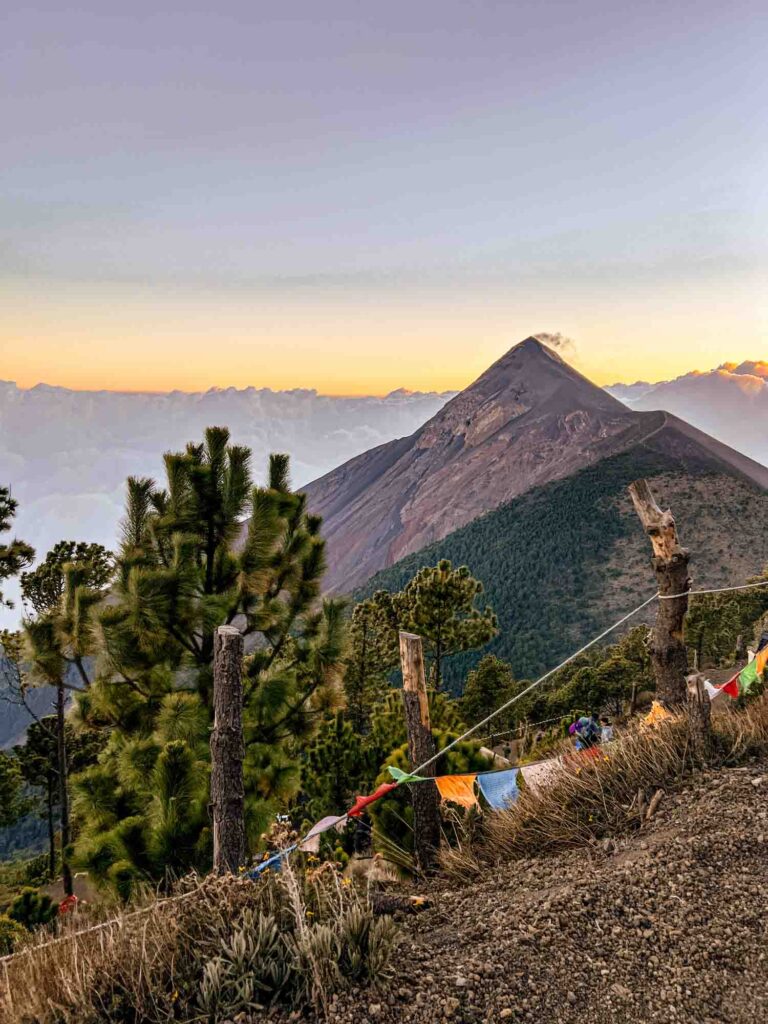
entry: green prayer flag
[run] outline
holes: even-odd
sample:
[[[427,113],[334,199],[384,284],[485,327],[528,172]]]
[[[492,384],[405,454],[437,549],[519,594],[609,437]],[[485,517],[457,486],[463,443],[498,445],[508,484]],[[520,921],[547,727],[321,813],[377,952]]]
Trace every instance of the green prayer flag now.
[[[428,777],[424,777],[407,773],[396,767],[392,766],[388,766],[388,770],[393,779],[398,783],[404,783],[428,781]]]
[[[739,689],[740,695],[746,696],[750,695],[760,681],[760,674],[758,671],[757,659],[753,659],[742,671],[739,675]]]

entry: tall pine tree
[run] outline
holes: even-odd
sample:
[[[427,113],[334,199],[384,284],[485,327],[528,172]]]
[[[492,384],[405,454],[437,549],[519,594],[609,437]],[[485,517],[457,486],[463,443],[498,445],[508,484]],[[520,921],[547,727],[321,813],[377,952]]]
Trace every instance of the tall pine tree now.
[[[339,703],[345,631],[342,601],[321,601],[320,588],[325,563],[319,518],[307,513],[305,496],[290,490],[287,455],[271,456],[267,487],[252,487],[249,450],[231,445],[227,429],[216,426],[205,431],[204,442],[165,456],[165,488],[148,479],[130,479],[112,601],[100,618],[101,654],[97,683],[79,701],[82,719],[112,732],[98,764],[77,779],[77,809],[84,825],[78,851],[91,870],[127,892],[134,877],[161,878],[169,869],[206,868],[211,854],[207,813],[209,768],[208,739],[212,715],[213,630],[223,623],[235,625],[245,636],[244,709],[246,805],[250,838],[253,843],[273,812],[297,792],[300,747],[312,737],[323,714]]]
[[[466,565],[454,569],[450,561],[443,559],[436,566],[422,568],[394,599],[400,628],[419,634],[423,639],[426,657],[430,667],[430,684],[439,690],[442,686],[445,659],[461,652],[481,647],[495,636],[498,631],[497,619],[490,606],[478,607],[476,603],[483,592],[482,583],[473,577]]]

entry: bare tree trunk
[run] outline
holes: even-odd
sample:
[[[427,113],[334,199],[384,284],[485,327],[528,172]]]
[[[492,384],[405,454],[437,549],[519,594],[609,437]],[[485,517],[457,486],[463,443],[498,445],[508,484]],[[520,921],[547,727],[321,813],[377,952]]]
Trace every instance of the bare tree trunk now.
[[[46,792],[47,812],[48,842],[49,852],[49,876],[52,881],[55,880],[56,857],[55,844],[54,801],[54,788],[53,771],[47,770],[46,775],[47,794]]]
[[[65,725],[65,689],[62,680],[57,683],[56,716],[57,752],[59,783],[62,873],[63,888],[65,896],[71,896],[73,892],[73,881],[71,869],[68,860],[68,850],[71,840],[71,835],[69,811],[68,776]]]
[[[415,768],[436,754],[431,729],[421,637],[401,631],[399,637],[403,682],[403,694],[411,769]],[[414,813],[414,842],[417,866],[421,872],[428,872],[434,867],[440,842],[440,825],[439,802],[436,787],[425,783],[412,785],[412,797]],[[435,764],[422,770],[423,775],[435,775]]]
[[[692,745],[694,753],[698,760],[704,763],[708,762],[712,754],[712,740],[710,723],[711,713],[711,702],[704,685],[704,677],[699,673],[695,673],[687,677],[688,715],[690,724]]]
[[[650,539],[653,550],[652,564],[655,572],[659,594],[664,598],[668,595],[682,595],[671,599],[659,600],[656,623],[652,632],[649,652],[656,680],[657,698],[665,707],[670,709],[683,707],[687,701],[686,678],[688,671],[687,651],[684,641],[684,624],[688,607],[689,575],[689,552],[679,545],[674,517],[669,510],[663,512],[657,505],[646,479],[641,479],[630,485],[629,490],[638,515]]]
[[[244,862],[245,854],[244,791],[243,771],[244,749],[242,726],[242,664],[244,649],[243,637],[234,626],[219,626],[214,635],[214,683],[213,687],[214,723],[210,746],[211,752],[211,800],[213,812],[213,868],[218,874],[235,873]]]

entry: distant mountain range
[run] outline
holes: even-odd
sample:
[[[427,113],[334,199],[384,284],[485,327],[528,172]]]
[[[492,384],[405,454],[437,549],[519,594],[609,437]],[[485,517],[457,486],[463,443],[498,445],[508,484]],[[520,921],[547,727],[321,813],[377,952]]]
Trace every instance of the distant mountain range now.
[[[762,490],[768,488],[768,469],[666,412],[637,412],[587,380],[541,341],[531,337],[518,344],[409,437],[391,441],[345,463],[306,488],[311,509],[323,516],[329,566],[327,581],[331,590],[350,591],[363,584],[372,574],[425,547],[504,504],[546,484],[566,479],[624,453],[653,451],[687,474],[689,466],[703,467]]]
[[[728,363],[708,372],[692,372],[672,380],[655,383],[639,382],[630,385],[616,384],[605,389],[634,410],[650,410],[663,409],[677,415],[759,462],[768,463],[768,362],[748,362],[738,364]]]

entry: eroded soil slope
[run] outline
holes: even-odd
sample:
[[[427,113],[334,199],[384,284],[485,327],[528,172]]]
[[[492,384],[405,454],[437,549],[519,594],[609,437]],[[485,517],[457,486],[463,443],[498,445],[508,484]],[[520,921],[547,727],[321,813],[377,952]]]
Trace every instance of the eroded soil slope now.
[[[768,762],[707,773],[679,792],[665,797],[655,818],[639,832],[604,849],[571,851],[556,857],[508,864],[466,887],[439,886],[432,892],[433,906],[419,917],[405,920],[397,981],[385,995],[365,990],[336,1001],[329,1017],[335,1022],[488,1022],[507,1021],[534,1024],[608,1024],[658,1022],[681,1024],[757,1024],[768,1019]]]

